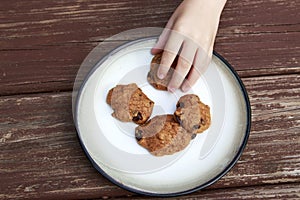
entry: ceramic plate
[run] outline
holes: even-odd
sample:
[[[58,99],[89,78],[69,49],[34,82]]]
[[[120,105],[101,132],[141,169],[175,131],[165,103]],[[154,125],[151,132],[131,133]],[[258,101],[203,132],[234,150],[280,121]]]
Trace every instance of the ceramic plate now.
[[[174,113],[177,101],[184,94],[179,91],[173,93],[155,90],[147,81],[147,75],[152,57],[150,50],[155,43],[156,38],[146,38],[127,43],[114,50],[97,63],[85,79],[77,96],[74,119],[80,141],[85,152],[95,168],[112,182],[130,191],[153,196],[174,196],[189,193],[203,188],[215,182],[230,170],[239,158],[246,144],[250,129],[250,106],[246,91],[240,79],[231,67],[222,57],[215,53],[208,69],[188,93],[197,94],[204,103],[210,106],[212,122],[210,128],[203,133],[198,135],[184,150],[173,155],[158,157],[153,156],[136,142],[134,135],[135,124],[120,122],[111,116],[112,110],[106,102],[106,96],[109,90],[119,84],[136,83],[150,99],[154,101],[155,105],[152,116],[169,113]]]

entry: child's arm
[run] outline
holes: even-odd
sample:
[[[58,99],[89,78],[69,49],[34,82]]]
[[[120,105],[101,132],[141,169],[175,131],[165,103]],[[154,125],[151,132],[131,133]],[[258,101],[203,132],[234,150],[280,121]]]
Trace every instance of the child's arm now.
[[[180,55],[174,74],[168,85],[168,90],[173,92],[180,87],[185,92],[189,90],[193,84],[197,81],[200,76],[200,72],[207,67],[211,58],[215,39],[218,27],[220,15],[227,0],[184,0],[175,11],[169,20],[155,47],[151,50],[152,54],[156,54],[164,50],[162,57],[161,64],[158,70],[158,77],[163,78],[167,73],[177,54]],[[183,79],[188,75],[187,80]]]

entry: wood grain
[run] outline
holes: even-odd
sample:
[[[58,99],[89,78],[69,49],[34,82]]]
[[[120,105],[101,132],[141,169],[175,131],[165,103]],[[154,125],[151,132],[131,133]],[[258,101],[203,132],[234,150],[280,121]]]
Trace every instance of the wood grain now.
[[[57,91],[67,91],[71,90],[76,73],[82,61],[98,43],[115,34],[129,29],[152,26],[163,27],[176,7],[182,1],[166,0],[162,1],[158,4],[155,0],[145,1],[129,0],[99,1],[94,0],[86,1],[52,1],[41,3],[34,0],[13,2],[6,0],[1,1],[0,20],[0,95]],[[245,0],[241,1],[228,1],[221,18],[220,28],[216,40],[215,49],[226,58],[243,77],[248,77],[260,75],[281,74],[293,74],[300,73],[299,57],[300,51],[299,45],[300,25],[299,15],[300,11],[300,2],[295,0],[288,1],[280,0],[255,1]]]
[[[0,192],[0,199],[105,199],[110,198],[125,199],[153,199],[128,192],[114,185],[97,172],[89,162],[80,146],[74,126],[71,111],[71,92],[76,74],[82,62],[91,50],[107,38],[126,30],[142,27],[163,27],[181,0],[144,1],[134,0],[86,0],[58,0],[41,2],[36,0],[20,1],[1,0],[0,13]],[[242,78],[249,94],[252,111],[252,127],[248,143],[240,159],[232,170],[216,183],[202,191],[175,199],[300,199],[300,76],[300,1],[294,0],[244,0],[238,1],[228,0],[222,15],[214,49],[228,60]],[[126,41],[144,35],[138,32],[127,37],[118,38],[102,43],[115,45],[119,41]]]
[[[50,198],[58,199],[123,197],[132,194],[112,184],[99,174],[91,165],[81,149],[72,121],[71,106],[71,92],[63,92],[59,93],[49,93],[0,97],[0,175],[1,179],[0,186],[0,199],[13,199],[23,197],[32,199],[41,198]],[[273,76],[244,78],[243,80],[248,90],[253,111],[251,134],[246,148],[242,156],[236,165],[229,173],[216,183],[208,188],[204,193],[209,198],[217,197],[218,191],[225,195],[231,192],[236,195],[240,194],[249,198],[253,195],[257,198],[269,197],[276,190],[274,197],[296,197],[300,190],[296,187],[300,182],[300,137],[299,133],[300,127],[300,75],[286,75],[284,76]],[[234,188],[246,186],[253,189],[257,189],[257,193],[250,191],[246,188]],[[194,194],[201,196],[202,192]]]
[[[251,200],[262,199],[284,199],[295,200],[300,198],[300,190],[299,183],[294,184],[286,184],[272,185],[258,186],[248,187],[234,188],[226,189],[204,190],[200,191],[188,196],[173,197],[172,200],[180,200],[201,199],[216,199],[220,200],[225,199],[223,200],[247,199]],[[139,197],[131,196],[127,198],[121,197],[123,198],[115,198],[115,200],[126,199],[130,199],[143,200],[148,199],[157,200],[162,198],[144,197]]]
[[[96,37],[97,41],[102,40],[122,31],[138,27],[157,26],[164,26],[170,16],[181,1],[167,0],[162,1],[158,4],[155,0],[145,1],[140,1],[136,0],[132,1],[125,0],[111,1],[106,0],[100,2],[95,0],[83,1],[70,1],[72,0],[61,1],[57,0],[41,4],[40,2],[30,0],[25,3],[21,1],[14,3],[8,0],[2,1],[0,13],[1,19],[1,49],[16,49],[47,45],[63,44],[71,42],[87,42]],[[220,30],[220,35],[233,34],[255,34],[283,32],[299,32],[299,2],[295,0],[288,1],[280,0],[254,1],[248,0],[238,1],[231,1],[229,0],[224,10],[221,21]]]

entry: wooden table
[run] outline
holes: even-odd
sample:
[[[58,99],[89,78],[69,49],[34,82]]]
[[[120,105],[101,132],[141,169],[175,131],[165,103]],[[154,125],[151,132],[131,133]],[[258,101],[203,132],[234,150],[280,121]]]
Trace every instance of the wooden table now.
[[[1,0],[0,7],[0,199],[28,198],[33,199],[90,199],[94,198],[149,199],[124,190],[111,183],[98,173],[91,165],[80,146],[72,120],[71,103],[72,86],[78,69],[82,61],[95,46],[106,38],[128,29],[151,26],[163,27],[180,0],[145,1],[131,0],[99,0],[79,1],[68,0],[40,1],[33,0],[21,1]],[[215,46],[215,50],[225,57],[233,66],[241,77],[248,91],[253,115],[251,133],[247,146],[241,158],[232,170],[218,182],[203,190],[180,198],[181,199],[201,198],[214,199],[263,199],[268,198],[275,199],[300,198],[300,14],[300,0],[245,0],[237,1],[229,0],[222,15]]]

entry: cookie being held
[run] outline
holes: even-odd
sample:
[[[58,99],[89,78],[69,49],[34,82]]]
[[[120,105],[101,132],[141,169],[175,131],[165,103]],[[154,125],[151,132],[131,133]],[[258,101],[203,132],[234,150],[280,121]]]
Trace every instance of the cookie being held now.
[[[177,108],[174,114],[174,116],[177,122],[181,124],[188,132],[193,133],[201,133],[207,129],[209,128],[211,121],[210,111],[210,107],[201,102],[198,96],[193,94],[189,94],[182,96],[179,100],[176,106]]]
[[[136,127],[135,132],[135,136],[138,143],[145,148],[152,154],[156,156],[170,155],[182,150],[186,147],[194,136],[186,131],[180,124],[175,121],[173,115],[158,115],[153,118],[143,125]]]
[[[159,90],[163,90],[167,91],[167,87],[172,77],[174,69],[175,69],[177,62],[177,58],[176,58],[171,66],[171,68],[164,79],[159,79],[157,75],[158,68],[161,61],[162,53],[159,53],[154,56],[151,62],[150,71],[148,72],[147,79],[150,84],[155,88]]]
[[[144,124],[149,118],[151,116],[154,105],[154,102],[146,96],[138,86],[134,83],[126,85],[118,85],[110,90],[107,95],[106,102],[110,105],[113,110],[112,116],[119,120],[123,122],[133,122],[137,124]]]

